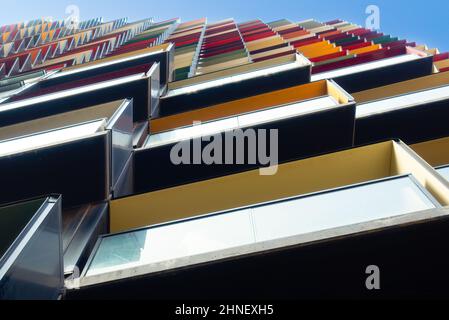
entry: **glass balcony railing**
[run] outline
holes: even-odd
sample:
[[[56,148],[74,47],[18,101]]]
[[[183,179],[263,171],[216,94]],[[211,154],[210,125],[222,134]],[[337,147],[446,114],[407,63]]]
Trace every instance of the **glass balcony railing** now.
[[[315,112],[329,108],[334,107],[339,105],[335,98],[330,96],[326,96],[299,102],[255,112],[251,112],[241,115],[195,125],[160,133],[150,135],[145,147],[155,147],[184,140],[213,135],[219,133],[246,127],[250,127],[256,125]]]
[[[411,107],[441,100],[449,99],[449,86],[444,86],[442,87],[436,88],[399,96],[370,102],[358,105],[356,114],[357,118],[366,117],[375,114]]]
[[[275,240],[377,220],[440,207],[439,203],[410,175],[379,180],[328,191],[242,208],[226,212],[208,215],[129,232],[102,237],[94,253],[85,273],[87,277],[162,262],[167,262],[183,258]]]

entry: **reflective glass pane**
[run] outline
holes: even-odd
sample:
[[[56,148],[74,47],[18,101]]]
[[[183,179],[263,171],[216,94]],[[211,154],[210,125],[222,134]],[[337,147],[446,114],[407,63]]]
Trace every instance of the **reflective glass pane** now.
[[[359,118],[368,116],[373,114],[385,112],[409,107],[411,106],[420,105],[431,102],[449,98],[449,86],[447,86],[438,88],[414,93],[386,99],[375,101],[357,106],[357,117]]]
[[[256,229],[257,241],[264,241],[281,238],[323,230],[406,214],[412,212],[434,208],[434,205],[410,178],[406,177],[382,182],[369,184],[333,192],[325,193],[296,200],[255,208],[253,214]]]
[[[147,264],[175,259],[254,243],[254,238],[249,210],[242,210],[229,215],[220,215],[207,218],[188,221],[145,230],[108,237],[103,239],[87,275],[106,272],[112,268],[119,266],[123,268],[138,265]]]
[[[449,167],[443,167],[445,168],[441,168],[437,170],[439,174],[443,176],[445,179],[449,181]]]
[[[8,154],[12,154],[45,146],[71,140],[72,139],[80,138],[96,132],[105,124],[105,119],[95,121],[75,126],[68,127],[50,131],[37,134],[0,142],[0,156]]]
[[[334,190],[269,204],[264,204],[217,215],[208,216],[133,232],[109,236],[102,239],[101,243],[87,272],[87,276],[186,257],[190,257],[198,254],[215,252],[226,249],[323,230],[396,216],[418,211],[435,208],[435,204],[410,177],[406,176]]]

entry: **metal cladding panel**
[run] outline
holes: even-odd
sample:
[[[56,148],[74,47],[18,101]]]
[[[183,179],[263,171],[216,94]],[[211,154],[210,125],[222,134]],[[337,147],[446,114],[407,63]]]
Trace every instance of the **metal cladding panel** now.
[[[211,262],[120,280],[108,282],[94,286],[83,287],[79,290],[68,290],[66,299],[175,299],[179,300],[194,299],[311,299],[337,299],[420,298],[425,291],[427,298],[447,297],[449,259],[444,254],[448,237],[449,220],[447,215],[436,218],[389,227],[379,225],[377,230],[354,232],[356,226],[348,227],[349,234],[336,237],[331,232],[327,233],[327,239],[314,241],[312,237],[297,245],[291,245],[280,249],[252,254],[231,259],[216,260]],[[381,290],[367,290],[366,283],[367,278],[366,269],[374,263],[381,269]],[[417,274],[425,274],[425,277],[416,277]]]
[[[61,226],[61,198],[56,198],[52,197],[45,200],[40,208],[34,214],[27,225],[10,248],[7,254],[0,261],[0,299],[11,300],[51,300],[58,299],[64,286],[62,251]]]
[[[110,133],[106,133],[75,141],[0,158],[0,173],[3,185],[9,187],[3,189],[0,195],[0,203],[8,203],[24,199],[52,193],[63,194],[63,207],[68,207],[96,201],[101,201],[107,198],[109,194],[109,167]]]
[[[423,58],[413,61],[405,62],[389,66],[362,72],[352,74],[334,78],[334,80],[345,90],[349,93],[352,93],[370,89],[377,87],[395,83],[429,75],[433,73],[433,63],[431,55],[430,57]]]
[[[449,135],[449,128],[446,121],[449,117],[449,101],[447,99],[407,108],[381,113],[374,115],[356,119],[355,140],[356,145],[362,145],[392,139],[400,139],[408,144],[412,144],[444,137]]]
[[[112,122],[107,128],[111,131],[111,179],[110,179],[112,189],[116,184],[133,150],[133,133],[134,129],[133,122],[133,101],[126,101],[126,105],[121,108],[118,114],[114,115]]]
[[[82,215],[81,221],[77,221],[79,224],[74,234],[66,234],[70,238],[63,241],[70,242],[64,252],[64,272],[66,275],[73,274],[82,270],[90,254],[92,249],[96,242],[98,237],[103,234],[107,234],[109,230],[109,222],[108,215],[109,211],[107,202],[103,202],[85,207],[77,208]]]

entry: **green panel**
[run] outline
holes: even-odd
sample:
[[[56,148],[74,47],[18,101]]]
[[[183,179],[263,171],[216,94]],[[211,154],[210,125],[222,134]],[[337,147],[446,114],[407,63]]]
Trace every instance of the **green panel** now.
[[[15,204],[3,207],[0,208],[0,257],[2,257],[15,240],[30,221],[36,213],[38,209],[42,206],[46,199],[47,198],[30,201],[25,203]]]
[[[181,54],[190,52],[195,51],[198,45],[198,43],[193,44],[187,45],[186,45],[178,47],[175,48],[175,54]]]
[[[223,54],[209,58],[203,59],[201,61],[199,66],[204,67],[215,64],[225,62],[232,60],[248,57],[247,53],[245,49],[240,49],[242,50],[237,50],[233,52]]]
[[[383,44],[396,41],[399,40],[397,37],[392,38],[391,36],[384,36],[374,39],[373,42],[375,44]]]
[[[357,36],[350,36],[350,37],[342,39],[339,39],[333,43],[338,46],[339,46],[346,43],[354,41],[359,40],[359,37]]]
[[[291,21],[290,21],[286,19],[280,19],[282,20],[278,20],[271,22],[270,22],[266,24],[273,28],[274,28],[282,26],[291,24]]]
[[[297,24],[302,27],[307,29],[311,29],[321,27],[325,25],[316,21],[307,21],[309,22],[299,23]]]

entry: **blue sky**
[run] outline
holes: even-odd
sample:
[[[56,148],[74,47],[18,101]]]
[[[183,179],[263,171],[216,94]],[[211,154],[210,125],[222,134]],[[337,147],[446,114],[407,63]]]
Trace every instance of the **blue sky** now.
[[[398,36],[409,40],[427,44],[431,47],[438,47],[443,51],[449,51],[449,1],[443,0],[412,1],[408,0],[375,0],[369,1],[355,0],[225,0],[126,0],[6,0],[1,3],[0,14],[0,25],[47,16],[63,19],[66,15],[65,10],[68,5],[75,5],[79,8],[81,19],[86,19],[100,16],[107,20],[122,17],[128,17],[133,20],[151,17],[160,20],[179,17],[184,21],[201,17],[208,17],[210,22],[232,17],[240,22],[256,18],[268,21],[285,18],[297,21],[312,18],[323,21],[339,18],[363,25],[366,19],[365,9],[370,4],[376,5],[380,8],[381,30],[385,33]]]

